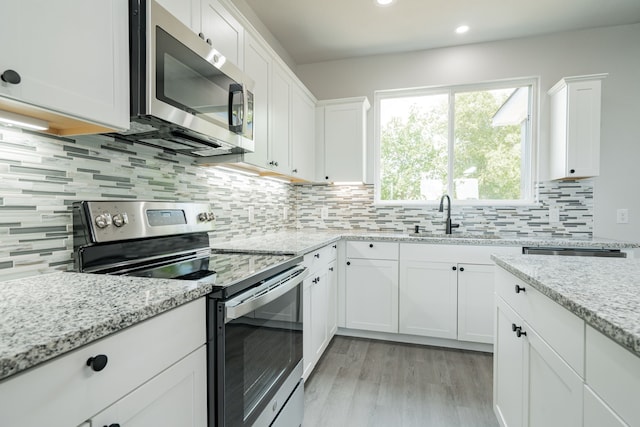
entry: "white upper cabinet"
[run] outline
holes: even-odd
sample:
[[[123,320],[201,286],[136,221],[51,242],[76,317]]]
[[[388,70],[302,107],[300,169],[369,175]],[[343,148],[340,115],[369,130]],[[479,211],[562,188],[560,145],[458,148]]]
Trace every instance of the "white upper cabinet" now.
[[[365,182],[366,166],[366,114],[370,107],[369,100],[365,97],[319,101],[316,114],[316,179],[320,182]]]
[[[157,0],[159,4],[191,29],[234,64],[241,68],[243,67],[244,28],[218,0]]]
[[[129,127],[128,7],[126,1],[72,0],[61,0],[53,2],[30,0],[8,0],[3,2],[0,17],[0,37],[4,41],[0,45],[0,109],[42,119],[49,123],[49,133],[68,135],[123,130]]]
[[[315,102],[300,86],[296,85],[293,90],[292,99],[292,128],[291,151],[292,161],[290,175],[294,180],[313,181],[315,177],[315,161],[314,157],[315,141]]]
[[[272,69],[270,97],[269,146],[268,166],[275,171],[284,174],[290,174],[291,169],[290,164],[291,118],[290,114],[293,82],[283,67],[274,62]]]
[[[254,152],[245,154],[244,160],[248,163],[261,167],[266,167],[268,163],[269,121],[270,114],[269,109],[269,91],[271,75],[271,70],[272,58],[264,47],[250,34],[245,34],[244,59],[244,71],[255,82],[254,91],[254,136],[255,148]]]
[[[550,100],[550,133],[551,179],[581,178],[599,176],[600,152],[601,87],[601,82],[608,74],[597,74],[584,76],[568,77],[561,80],[549,90]]]
[[[222,5],[218,0],[201,0],[200,19],[201,17],[201,29],[199,35],[203,38],[226,57],[230,61],[242,69],[243,65],[244,30],[242,26]]]
[[[200,32],[200,0],[156,0],[158,4],[159,4],[195,32]]]

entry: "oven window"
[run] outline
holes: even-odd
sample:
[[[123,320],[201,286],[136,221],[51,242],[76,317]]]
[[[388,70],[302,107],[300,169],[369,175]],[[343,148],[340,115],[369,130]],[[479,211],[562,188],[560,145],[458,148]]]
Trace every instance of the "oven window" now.
[[[224,74],[216,67],[192,51],[159,27],[156,27],[156,41],[157,45],[156,58],[156,98],[173,106],[215,123],[228,125],[229,119],[229,88],[235,82]]]
[[[301,286],[298,286],[276,300],[240,318],[227,323],[225,327],[225,417],[226,425],[240,426],[251,425],[302,358],[302,325]]]

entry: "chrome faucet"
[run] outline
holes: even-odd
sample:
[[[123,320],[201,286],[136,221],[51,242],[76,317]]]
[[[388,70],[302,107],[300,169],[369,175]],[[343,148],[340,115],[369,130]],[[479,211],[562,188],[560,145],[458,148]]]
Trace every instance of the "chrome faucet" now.
[[[452,234],[452,228],[458,228],[461,224],[452,224],[451,217],[451,201],[449,195],[445,194],[441,197],[439,208],[439,212],[444,212],[444,200],[446,197],[447,203],[447,214],[445,232],[447,234]]]

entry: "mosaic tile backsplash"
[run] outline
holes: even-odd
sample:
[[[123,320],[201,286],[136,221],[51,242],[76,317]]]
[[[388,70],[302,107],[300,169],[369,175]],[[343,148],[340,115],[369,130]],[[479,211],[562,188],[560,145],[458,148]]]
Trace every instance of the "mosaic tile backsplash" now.
[[[286,184],[225,172],[217,168],[192,166],[190,157],[166,154],[160,150],[136,144],[116,142],[111,138],[102,136],[88,136],[71,139],[50,137],[9,130],[0,127],[0,281],[58,270],[72,269],[72,250],[73,246],[71,204],[79,200],[132,199],[146,200],[210,202],[216,217],[216,230],[210,238],[219,242],[240,235],[261,234],[293,226],[294,198],[295,187]],[[288,206],[290,220],[282,221],[283,206]],[[249,223],[248,206],[253,206],[254,221]]]
[[[430,231],[439,231],[445,227],[437,208],[399,207],[379,207],[373,205],[373,186],[290,185],[225,171],[216,168],[193,166],[189,157],[164,153],[158,149],[118,141],[102,136],[58,138],[17,131],[0,127],[0,281],[58,270],[72,269],[72,232],[71,203],[81,200],[120,199],[202,201],[211,203],[216,219],[216,230],[210,238],[217,242],[294,227],[306,229],[357,229],[379,231],[408,232],[417,224]],[[461,224],[461,231],[533,236],[592,237],[592,182],[588,180],[543,183],[538,184],[540,203],[532,207],[465,207],[453,205],[452,214],[454,221]],[[549,206],[560,207],[560,224],[548,225],[548,210]],[[328,218],[322,220],[321,207],[327,207]],[[249,206],[253,207],[254,221],[249,223]],[[284,219],[284,206],[289,214]]]
[[[532,206],[460,206],[453,202],[451,212],[452,222],[461,224],[458,232],[489,234],[499,234],[507,236],[592,238],[593,225],[593,180],[568,180],[537,183],[538,203]],[[296,192],[296,227],[301,228],[328,229],[355,229],[371,231],[412,232],[415,225],[428,232],[444,232],[446,214],[438,212],[438,206],[420,207],[374,206],[374,189],[372,185],[349,186],[329,186],[301,185]],[[560,209],[560,222],[556,224],[549,224],[549,207]],[[326,207],[328,215],[327,219],[321,219],[321,207]]]

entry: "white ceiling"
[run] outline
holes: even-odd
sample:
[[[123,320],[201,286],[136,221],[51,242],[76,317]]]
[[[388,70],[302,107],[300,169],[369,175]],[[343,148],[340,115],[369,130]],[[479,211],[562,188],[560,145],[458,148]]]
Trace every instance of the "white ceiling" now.
[[[297,64],[303,64],[359,56],[426,49],[530,36],[572,30],[640,22],[640,0],[397,0],[392,6],[379,7],[371,0],[244,0],[252,9]],[[464,35],[455,34],[454,29],[464,23],[472,28]]]

